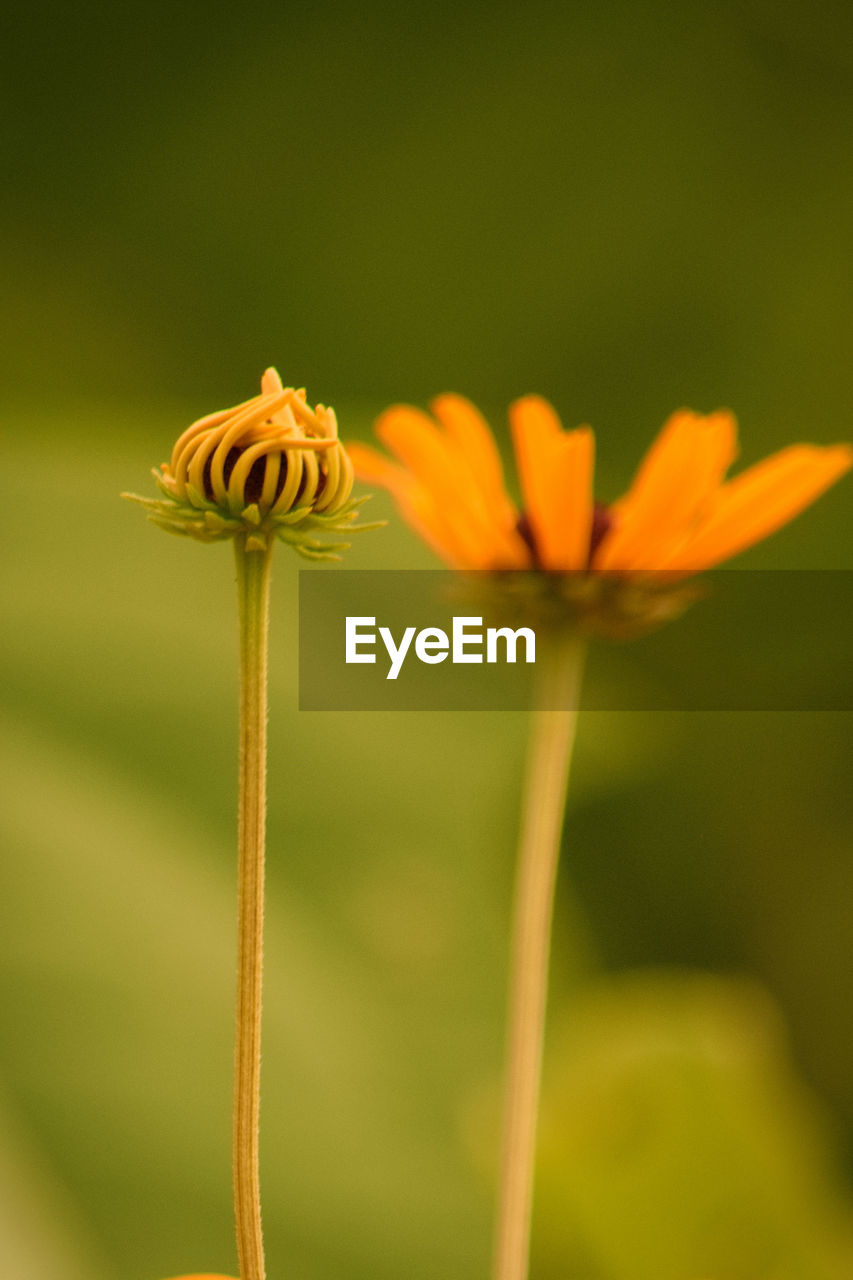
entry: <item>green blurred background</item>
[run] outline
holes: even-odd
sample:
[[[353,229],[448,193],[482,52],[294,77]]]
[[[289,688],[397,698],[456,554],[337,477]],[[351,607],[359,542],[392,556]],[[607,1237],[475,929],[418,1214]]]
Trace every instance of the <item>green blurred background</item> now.
[[[345,436],[365,436],[385,403],[458,389],[485,407],[505,441],[505,402],[532,389],[550,396],[568,423],[591,421],[598,431],[600,496],[615,497],[662,418],[678,405],[738,412],[747,462],[791,441],[851,439],[853,10],[839,3],[586,4],[278,5],[12,5],[3,11],[2,411],[4,508],[0,998],[0,1274],[13,1280],[154,1280],[183,1271],[234,1270],[229,1184],[236,632],[230,552],[162,537],[116,495],[150,489],[149,471],[193,417],[252,395],[267,363],[338,409]],[[840,1280],[853,1274],[853,824],[851,722],[847,715],[606,714],[582,722],[560,888],[534,1259],[534,1280]],[[523,715],[300,715],[296,709],[296,564],[281,549],[275,567],[271,685],[269,931],[264,1079],[263,1177],[270,1280],[469,1280],[487,1275],[510,886],[525,728]],[[853,569],[849,479],[801,520],[739,562],[752,567]],[[355,544],[348,567],[429,567],[434,561],[398,523]]]

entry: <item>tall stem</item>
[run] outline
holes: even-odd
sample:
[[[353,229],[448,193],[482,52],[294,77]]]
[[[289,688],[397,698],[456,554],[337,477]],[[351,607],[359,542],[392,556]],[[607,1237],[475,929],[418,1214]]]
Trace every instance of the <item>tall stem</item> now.
[[[498,1214],[496,1225],[493,1280],[527,1280],[535,1148],[546,1010],[553,902],[569,768],[576,729],[578,696],[583,658],[583,642],[575,636],[552,637],[543,655],[537,706],[533,713],[526,772],[511,942],[506,1069]]]
[[[233,1117],[233,1177],[236,1235],[241,1280],[265,1280],[259,1189],[258,1158],[260,1083],[266,788],[267,653],[270,562],[271,549],[246,551],[243,539],[237,537],[235,543],[240,626],[240,724],[238,854],[238,956]]]

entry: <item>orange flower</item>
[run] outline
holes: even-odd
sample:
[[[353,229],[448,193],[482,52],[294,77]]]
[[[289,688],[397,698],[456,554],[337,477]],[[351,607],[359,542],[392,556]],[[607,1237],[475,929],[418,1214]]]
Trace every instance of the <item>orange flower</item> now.
[[[500,457],[490,430],[479,411],[463,397],[447,394],[431,402],[432,417],[412,406],[394,406],[381,415],[375,429],[380,440],[397,459],[396,463],[369,446],[354,444],[347,449],[360,479],[389,489],[405,519],[448,564],[457,569],[537,569],[561,573],[614,572],[621,576],[650,570],[678,578],[713,567],[771,534],[808,506],[853,465],[853,447],[793,444],[728,480],[724,478],[737,453],[736,421],[726,410],[704,416],[682,409],[671,415],[644,458],[627,493],[609,506],[593,501],[594,436],[588,427],[565,431],[552,407],[539,396],[525,396],[510,407],[510,422],[523,502],[521,513],[507,494]]]

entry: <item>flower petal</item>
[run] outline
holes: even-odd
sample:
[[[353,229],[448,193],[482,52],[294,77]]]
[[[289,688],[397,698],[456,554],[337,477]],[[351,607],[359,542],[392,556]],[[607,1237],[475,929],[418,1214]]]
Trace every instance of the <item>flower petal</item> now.
[[[465,544],[460,545],[440,516],[428,490],[412,477],[411,473],[370,446],[357,442],[347,444],[347,451],[358,478],[366,483],[385,488],[394,498],[403,517],[440,557],[455,567],[464,558]]]
[[[447,393],[434,399],[430,407],[436,418],[443,426],[447,434],[457,445],[466,458],[472,473],[476,478],[485,497],[498,511],[512,511],[512,524],[517,521],[517,512],[506,491],[501,457],[489,427],[477,408],[463,396]]]
[[[434,399],[430,406],[437,420],[443,425],[447,437],[455,443],[467,462],[469,483],[477,489],[500,546],[498,563],[504,568],[526,568],[530,563],[529,549],[518,531],[518,511],[506,490],[502,461],[493,436],[484,418],[473,404],[462,396],[447,393]]]
[[[590,428],[584,427],[562,434],[555,443],[551,484],[550,509],[550,531],[547,541],[546,567],[558,571],[571,571],[585,569],[588,564],[593,513],[594,436]]]
[[[440,557],[455,568],[488,568],[499,562],[500,542],[499,533],[483,538],[481,529],[472,522],[472,513],[459,504],[452,493],[452,486],[428,484],[369,446],[355,442],[347,446],[350,458],[360,479],[385,488],[392,494],[404,519]]]
[[[382,442],[414,476],[433,492],[447,496],[458,494],[460,490],[457,463],[458,449],[450,443],[426,413],[407,405],[395,405],[383,412],[376,423],[375,433]]]
[[[539,396],[526,396],[510,406],[510,420],[525,509],[540,560],[544,568],[556,571],[570,571],[587,567],[593,507],[592,480],[594,445],[592,433],[587,427],[565,433],[553,408]]]
[[[681,409],[670,417],[644,459],[627,494],[612,506],[613,529],[604,540],[595,557],[595,568],[602,570],[653,570],[682,545],[716,491],[737,450],[735,420],[724,410],[706,417]]]
[[[476,473],[469,462],[466,447],[443,431],[424,413],[409,406],[393,406],[381,415],[376,425],[376,434],[411,472],[412,476],[440,513],[441,523],[452,529],[456,550],[464,553],[463,568],[520,567],[527,562],[528,553],[523,541],[508,521],[505,513],[495,512],[484,494]]]
[[[359,442],[349,442],[346,446],[346,450],[352,462],[359,479],[367,483],[385,488],[393,494],[411,481],[404,468],[393,462],[373,447]]]
[[[282,381],[277,369],[273,367],[269,367],[265,371],[261,379],[261,391],[262,395],[274,394],[281,391],[283,387]]]
[[[793,445],[760,462],[720,488],[711,510],[687,541],[661,568],[690,572],[696,572],[713,566],[761,540],[787,523],[808,506],[853,466],[853,448],[844,444],[835,446]]]

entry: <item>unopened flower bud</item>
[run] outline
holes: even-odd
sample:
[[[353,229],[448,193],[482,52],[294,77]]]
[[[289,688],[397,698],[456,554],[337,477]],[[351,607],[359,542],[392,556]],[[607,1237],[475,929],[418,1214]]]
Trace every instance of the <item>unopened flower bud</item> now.
[[[321,405],[308,406],[305,391],[283,386],[276,369],[268,369],[262,377],[261,394],[235,407],[209,415],[192,424],[176,441],[169,462],[152,471],[165,499],[150,499],[131,494],[124,495],[144,505],[152,521],[167,531],[209,542],[243,536],[246,550],[265,550],[275,536],[309,559],[336,559],[348,542],[324,542],[317,533],[352,532],[362,500],[352,501],[353,467],[339,439],[335,412]]]

